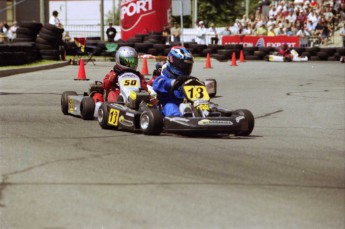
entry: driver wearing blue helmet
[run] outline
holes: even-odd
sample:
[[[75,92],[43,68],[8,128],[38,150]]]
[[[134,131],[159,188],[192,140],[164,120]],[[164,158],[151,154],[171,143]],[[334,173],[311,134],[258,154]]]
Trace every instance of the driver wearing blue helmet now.
[[[162,112],[164,116],[181,116],[179,109],[179,104],[182,103],[184,96],[181,87],[171,93],[172,86],[176,83],[180,82],[184,78],[189,77],[192,71],[193,64],[194,62],[192,54],[184,47],[178,46],[174,46],[168,54],[166,63],[163,66],[162,70],[161,75],[154,80],[153,84],[153,88],[157,94],[159,100],[162,106]]]

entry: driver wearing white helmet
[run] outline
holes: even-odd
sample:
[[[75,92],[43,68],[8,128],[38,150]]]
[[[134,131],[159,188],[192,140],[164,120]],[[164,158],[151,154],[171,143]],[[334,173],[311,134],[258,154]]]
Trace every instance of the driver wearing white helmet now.
[[[119,74],[123,72],[132,72],[140,77],[141,89],[147,90],[147,84],[142,74],[137,70],[138,64],[138,55],[135,49],[131,47],[127,46],[121,46],[117,51],[115,55],[115,61],[116,63],[113,69],[104,77],[103,81],[102,86],[106,91],[107,97],[103,100],[110,102],[116,102],[120,92],[117,79]],[[94,95],[94,100],[102,101],[103,97],[101,99],[99,94],[95,97]]]

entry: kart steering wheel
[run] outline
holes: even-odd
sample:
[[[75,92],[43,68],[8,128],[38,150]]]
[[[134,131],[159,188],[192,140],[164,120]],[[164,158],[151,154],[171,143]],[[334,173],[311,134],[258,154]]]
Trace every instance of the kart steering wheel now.
[[[179,89],[187,80],[192,79],[197,79],[197,78],[192,76],[188,76],[184,77],[181,76],[177,77],[175,81],[170,90],[170,95],[175,99],[181,100],[180,99],[182,98],[177,98],[174,92],[174,91]]]

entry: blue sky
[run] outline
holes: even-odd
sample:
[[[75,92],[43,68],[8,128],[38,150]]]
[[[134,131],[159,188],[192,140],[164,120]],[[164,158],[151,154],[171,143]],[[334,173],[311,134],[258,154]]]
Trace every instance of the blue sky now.
[[[81,25],[79,24],[88,25],[95,25],[100,24],[100,0],[70,0],[66,1],[64,0],[58,1],[60,0],[49,1],[49,10],[50,10],[49,14],[51,15],[52,11],[57,10],[59,13],[59,18],[64,25],[68,24],[69,25]],[[119,0],[104,0],[104,12],[105,16],[111,10],[114,3],[116,8],[119,6]],[[106,25],[108,23],[105,21]]]

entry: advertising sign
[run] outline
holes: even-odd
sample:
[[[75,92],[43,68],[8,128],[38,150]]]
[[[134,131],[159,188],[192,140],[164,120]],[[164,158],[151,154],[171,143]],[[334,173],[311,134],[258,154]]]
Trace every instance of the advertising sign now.
[[[233,44],[243,44],[244,47],[278,47],[282,45],[283,43],[287,43],[289,47],[299,47],[299,37],[297,36],[248,36],[242,35],[244,36],[223,36],[222,39],[222,45]]]
[[[157,32],[162,32],[163,25],[168,25],[169,14],[171,7],[171,0],[121,0],[121,33],[122,39],[126,41],[130,38],[135,36],[135,34],[145,34],[152,31]]]

